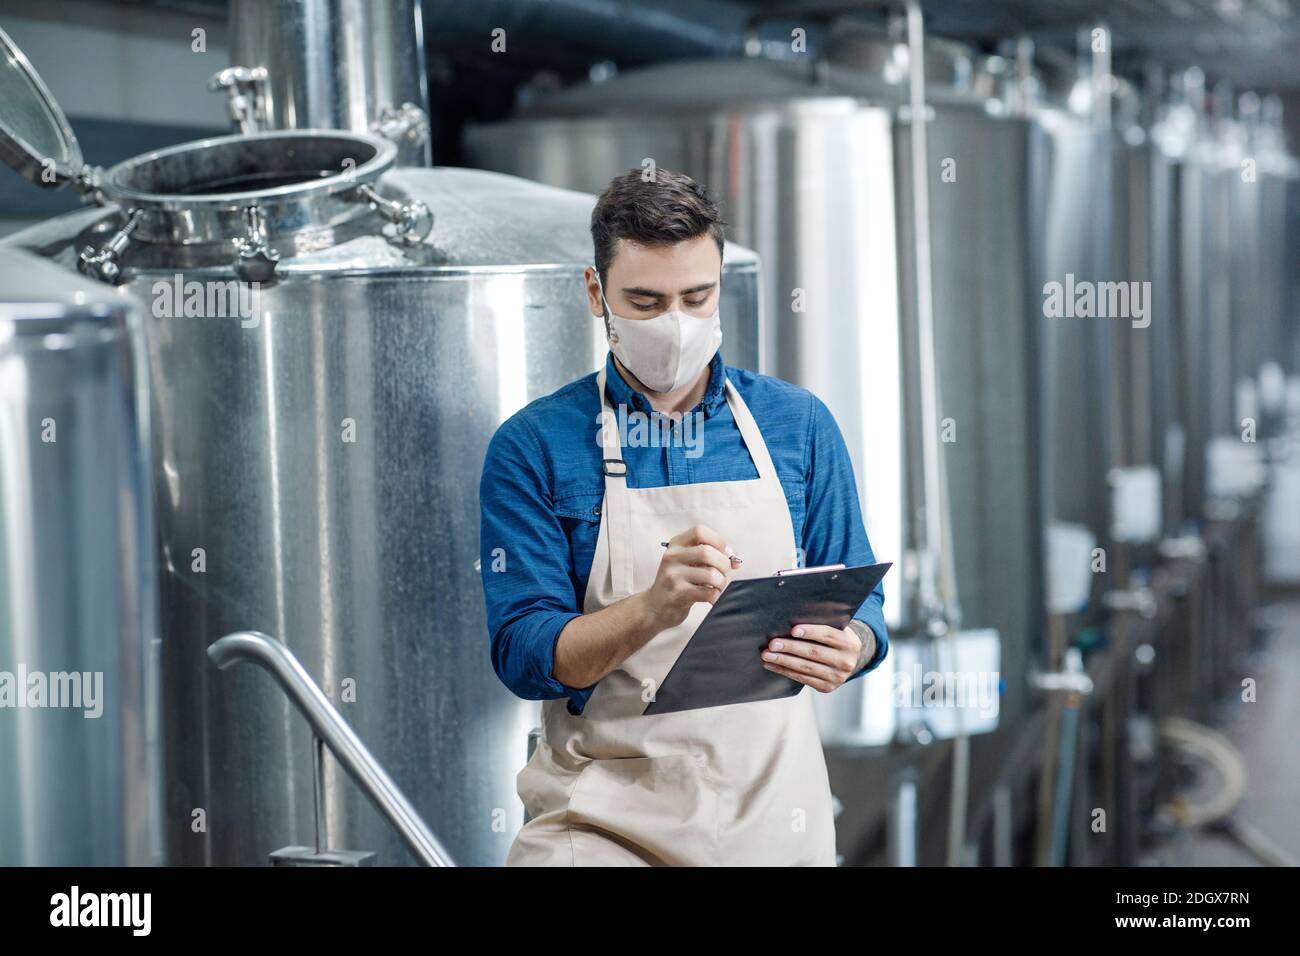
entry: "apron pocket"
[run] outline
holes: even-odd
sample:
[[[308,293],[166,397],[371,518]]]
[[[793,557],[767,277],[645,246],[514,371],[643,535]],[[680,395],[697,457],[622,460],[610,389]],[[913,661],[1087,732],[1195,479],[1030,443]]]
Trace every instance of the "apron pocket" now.
[[[568,821],[572,829],[604,839],[574,839],[574,865],[614,865],[633,861],[629,854],[650,865],[714,865],[717,861],[718,825],[718,795],[702,755],[678,754],[669,756],[595,759],[582,768],[569,801]]]

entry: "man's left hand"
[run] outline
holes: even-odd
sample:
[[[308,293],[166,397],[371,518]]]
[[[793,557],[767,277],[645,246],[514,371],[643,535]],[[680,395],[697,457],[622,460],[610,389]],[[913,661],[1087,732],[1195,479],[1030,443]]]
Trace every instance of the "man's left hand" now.
[[[802,624],[792,627],[790,637],[773,638],[761,655],[765,668],[807,685],[823,693],[828,693],[843,684],[858,670],[860,661],[866,649],[857,632],[851,629],[839,629],[823,625]]]

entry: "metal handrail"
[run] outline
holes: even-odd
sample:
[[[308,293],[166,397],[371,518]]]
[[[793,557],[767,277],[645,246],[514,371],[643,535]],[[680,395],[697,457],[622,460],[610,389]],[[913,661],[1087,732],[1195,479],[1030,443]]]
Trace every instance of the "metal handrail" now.
[[[242,660],[255,663],[270,673],[312,727],[318,739],[329,747],[342,766],[360,787],[378,811],[391,824],[410,851],[423,863],[430,866],[454,866],[452,859],[403,794],[287,646],[263,633],[242,630],[225,636],[211,644],[207,652],[211,661],[222,670]]]

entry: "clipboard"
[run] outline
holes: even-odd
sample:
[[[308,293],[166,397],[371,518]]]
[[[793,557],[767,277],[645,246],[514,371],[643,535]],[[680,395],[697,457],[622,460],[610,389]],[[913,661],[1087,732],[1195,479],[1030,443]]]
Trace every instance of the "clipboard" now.
[[[643,714],[653,715],[732,704],[791,697],[800,692],[805,685],[764,668],[759,654],[771,638],[789,635],[791,628],[798,623],[827,625],[843,629],[892,565],[891,562],[847,568],[834,566],[823,569],[797,569],[775,575],[731,581],[678,656]]]

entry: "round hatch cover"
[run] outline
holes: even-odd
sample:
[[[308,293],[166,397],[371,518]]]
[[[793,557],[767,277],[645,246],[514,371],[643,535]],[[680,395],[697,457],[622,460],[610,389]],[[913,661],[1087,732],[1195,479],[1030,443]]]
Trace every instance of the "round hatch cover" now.
[[[53,189],[74,178],[81,172],[84,162],[77,140],[62,111],[30,63],[4,30],[0,28],[0,159],[35,184]]]

